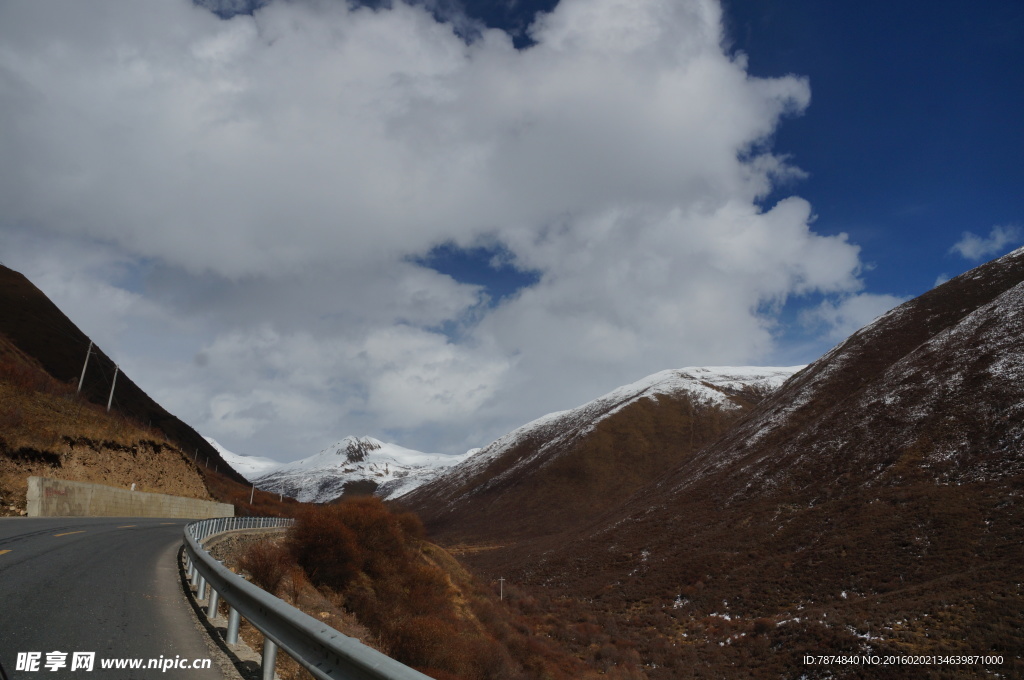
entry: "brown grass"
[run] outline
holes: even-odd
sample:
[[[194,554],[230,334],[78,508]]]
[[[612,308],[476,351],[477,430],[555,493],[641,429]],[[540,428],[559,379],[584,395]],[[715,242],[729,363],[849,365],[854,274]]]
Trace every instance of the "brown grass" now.
[[[64,437],[71,435],[75,438],[126,445],[141,441],[152,441],[169,446],[165,437],[154,430],[116,413],[108,413],[104,408],[77,397],[74,385],[62,383],[51,377],[33,360],[0,335],[0,435],[9,450],[28,449],[46,452],[60,452]]]

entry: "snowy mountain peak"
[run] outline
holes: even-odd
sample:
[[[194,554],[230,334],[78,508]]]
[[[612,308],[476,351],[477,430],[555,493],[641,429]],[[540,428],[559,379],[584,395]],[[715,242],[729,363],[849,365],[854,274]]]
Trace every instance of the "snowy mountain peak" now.
[[[353,463],[365,461],[371,451],[377,451],[382,449],[384,444],[380,441],[370,437],[365,436],[363,437],[347,437],[336,445],[339,455],[344,449],[348,461]]]
[[[358,437],[349,436],[339,441],[315,455],[283,465],[254,480],[260,489],[291,496],[303,502],[328,502],[348,493],[373,493],[383,498],[395,498],[436,477],[449,467],[464,460],[468,454],[458,456],[424,453],[366,436]]]

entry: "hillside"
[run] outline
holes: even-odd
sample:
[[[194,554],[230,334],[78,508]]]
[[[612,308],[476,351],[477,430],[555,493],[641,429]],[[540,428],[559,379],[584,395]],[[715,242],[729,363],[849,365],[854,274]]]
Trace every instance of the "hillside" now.
[[[192,461],[160,433],[118,414],[108,414],[104,407],[91,404],[76,394],[75,387],[56,380],[42,369],[38,362],[15,346],[5,335],[0,334],[0,515],[24,512],[27,477],[34,475],[128,487],[135,483],[137,489],[203,499],[211,498],[202,476]]]
[[[1024,566],[1020,557],[1024,534],[1024,249],[1020,250],[965,274],[897,308],[854,335],[785,384],[718,439],[674,466],[669,474],[571,540],[549,542],[532,551],[494,549],[467,554],[465,558],[482,575],[503,576],[553,598],[568,598],[640,652],[650,678],[706,677],[906,677],[904,668],[806,667],[802,654],[993,654],[1004,658],[1001,664],[919,668],[921,677],[1017,677],[1024,673]]]
[[[699,448],[716,439],[755,404],[801,368],[713,367],[667,370],[622,387],[577,408],[544,416],[498,439],[432,483],[423,486],[401,498],[401,504],[422,516],[431,534],[448,543],[510,543],[557,534],[571,534],[678,465]]]
[[[0,330],[16,348],[34,360],[40,368],[60,383],[77,385],[89,347],[89,338],[55,305],[22,274],[0,265],[0,307],[4,312],[0,317]],[[193,429],[155,402],[126,375],[119,373],[113,402],[117,413],[158,432],[183,451],[190,452],[197,458],[209,459],[211,469],[218,468],[236,482],[246,484],[245,479],[230,469],[211,445]],[[106,408],[116,364],[99,347],[94,346],[80,394],[89,402]]]

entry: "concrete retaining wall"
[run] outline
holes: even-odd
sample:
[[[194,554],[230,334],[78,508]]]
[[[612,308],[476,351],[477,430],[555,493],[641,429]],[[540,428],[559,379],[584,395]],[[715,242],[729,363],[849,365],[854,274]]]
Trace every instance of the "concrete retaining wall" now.
[[[141,492],[103,485],[30,476],[28,480],[27,513],[29,517],[58,516],[102,516],[180,518],[202,519],[213,517],[234,517],[234,509],[232,505],[162,494]]]

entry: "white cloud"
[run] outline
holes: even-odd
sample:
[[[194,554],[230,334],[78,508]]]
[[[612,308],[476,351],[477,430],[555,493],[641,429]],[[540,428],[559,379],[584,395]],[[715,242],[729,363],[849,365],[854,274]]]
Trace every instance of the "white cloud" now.
[[[506,361],[476,357],[472,351],[456,347],[439,335],[404,326],[396,326],[376,331],[366,338],[356,357],[362,365],[368,390],[366,407],[388,422],[401,423],[402,428],[414,428],[426,423],[450,421],[462,414],[475,413],[496,391],[508,366]]]
[[[1003,254],[1009,245],[1021,243],[1022,239],[1022,233],[1020,228],[1015,226],[994,226],[987,237],[982,237],[968,231],[963,232],[961,240],[950,249],[950,253],[957,253],[966,259],[973,261],[978,261],[990,256]]]
[[[827,338],[833,342],[838,342],[870,323],[886,312],[907,300],[906,298],[885,294],[856,293],[833,300],[825,300],[816,308],[805,310],[801,315],[804,323],[809,326],[823,327]]]
[[[565,0],[531,27],[535,46],[517,52],[507,34],[484,29],[470,45],[424,9],[399,3],[385,10],[352,9],[345,2],[271,2],[254,14],[223,21],[187,0],[154,5],[113,0],[84,3],[71,1],[0,5],[0,230],[24,234],[4,260],[37,279],[83,326],[114,318],[110,339],[135,359],[133,376],[170,409],[235,450],[295,459],[344,434],[395,432],[407,446],[441,450],[479,444],[547,410],[569,407],[666,366],[757,361],[774,351],[772,310],[796,294],[840,295],[828,328],[846,328],[884,300],[861,294],[859,250],[842,236],[818,236],[808,202],[794,197],[763,210],[757,204],[778,182],[801,174],[767,146],[783,117],[801,112],[811,100],[808,83],[799,77],[755,78],[722,48],[721,7],[711,0]],[[540,272],[539,282],[491,309],[480,290],[409,262],[449,240],[463,246],[501,243],[515,266]],[[139,274],[132,277],[74,264],[74,245],[84,243]]]

